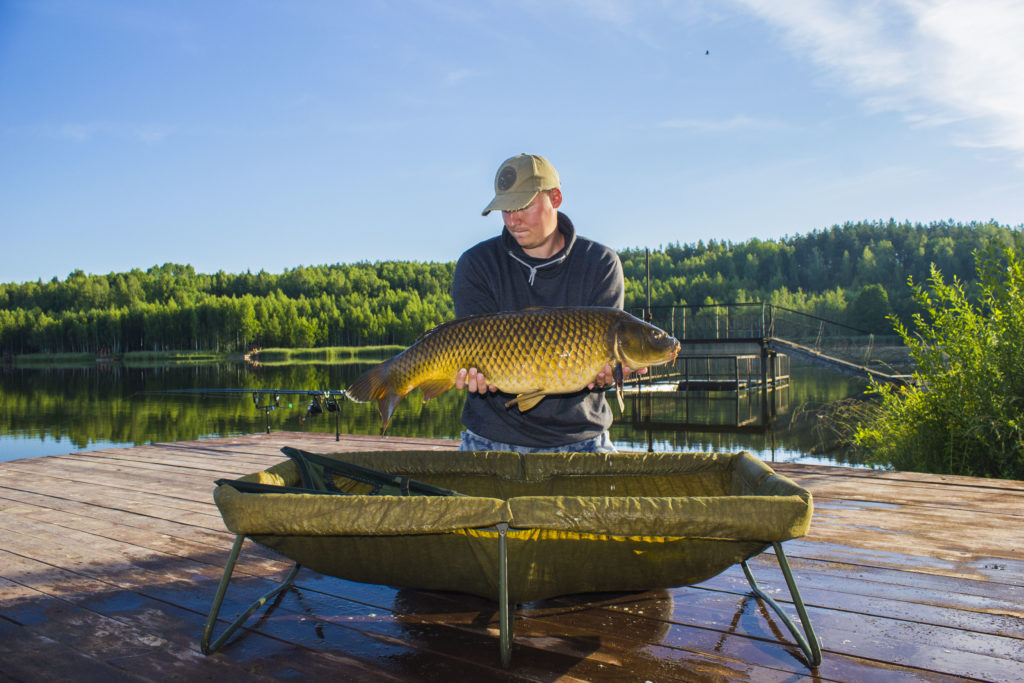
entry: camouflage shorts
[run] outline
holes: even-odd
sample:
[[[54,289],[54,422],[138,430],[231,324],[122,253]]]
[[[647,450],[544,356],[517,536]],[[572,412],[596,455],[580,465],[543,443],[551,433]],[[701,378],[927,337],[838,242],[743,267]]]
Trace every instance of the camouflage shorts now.
[[[525,446],[495,441],[479,435],[469,430],[464,430],[461,434],[460,450],[467,451],[506,451],[519,453],[548,452],[611,453],[616,451],[608,432],[604,431],[599,435],[589,439],[557,446],[537,447]]]

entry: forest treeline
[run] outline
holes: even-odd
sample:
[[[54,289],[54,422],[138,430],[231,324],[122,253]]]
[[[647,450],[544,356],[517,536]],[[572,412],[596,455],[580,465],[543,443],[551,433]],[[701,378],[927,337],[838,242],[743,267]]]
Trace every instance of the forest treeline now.
[[[112,352],[176,349],[242,350],[251,345],[297,347],[410,343],[425,330],[454,316],[449,292],[455,263],[383,262],[297,267],[281,273],[197,273],[191,265],[171,264],[100,276],[75,271],[62,280],[0,284],[0,352],[17,354],[39,352]],[[974,253],[992,244],[1010,246],[1022,229],[987,223],[936,222],[928,225],[890,221],[850,223],[779,240],[752,239],[738,244],[714,240],[664,246],[650,252],[651,305],[656,306],[764,301],[875,332],[890,332],[889,312],[906,321],[918,309],[907,279],[926,281],[933,263],[947,279],[959,278],[970,291],[976,279]],[[620,252],[626,276],[626,308],[637,311],[647,303],[647,250],[629,249]]]

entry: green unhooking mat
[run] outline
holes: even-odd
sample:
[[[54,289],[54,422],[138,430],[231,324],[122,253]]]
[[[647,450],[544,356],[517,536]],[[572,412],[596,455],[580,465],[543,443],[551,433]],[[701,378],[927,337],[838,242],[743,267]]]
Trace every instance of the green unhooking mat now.
[[[806,535],[812,514],[811,494],[747,453],[551,454],[442,451],[359,452],[320,456],[283,448],[290,460],[234,481],[219,480],[214,499],[230,532],[245,536],[321,573],[355,581],[428,589],[455,590],[494,599],[498,591],[498,524],[508,524],[508,593],[513,604],[578,592],[640,590],[687,585],[703,581],[779,542]]]

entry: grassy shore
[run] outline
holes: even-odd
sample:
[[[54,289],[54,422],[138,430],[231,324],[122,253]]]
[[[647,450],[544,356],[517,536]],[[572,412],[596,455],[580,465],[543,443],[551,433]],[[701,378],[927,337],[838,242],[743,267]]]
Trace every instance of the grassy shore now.
[[[350,346],[313,348],[267,348],[260,350],[256,356],[256,360],[262,365],[285,364],[300,364],[373,362],[387,359],[405,348],[399,345],[379,345],[375,346],[354,347]]]
[[[12,356],[14,365],[21,367],[43,366],[50,367],[84,367],[95,365],[97,356],[91,353],[34,353],[32,354],[16,354]]]

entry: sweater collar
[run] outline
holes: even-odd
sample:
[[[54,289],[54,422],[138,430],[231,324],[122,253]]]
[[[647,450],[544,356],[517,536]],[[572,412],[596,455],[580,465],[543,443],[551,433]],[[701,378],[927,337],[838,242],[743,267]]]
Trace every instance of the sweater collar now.
[[[557,228],[563,235],[565,244],[562,249],[546,259],[542,259],[529,256],[515,240],[507,230],[503,228],[502,235],[503,244],[508,255],[529,270],[528,285],[533,286],[538,270],[557,265],[563,262],[567,259],[576,239],[575,229],[571,221],[565,214],[558,212]]]

